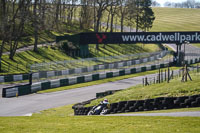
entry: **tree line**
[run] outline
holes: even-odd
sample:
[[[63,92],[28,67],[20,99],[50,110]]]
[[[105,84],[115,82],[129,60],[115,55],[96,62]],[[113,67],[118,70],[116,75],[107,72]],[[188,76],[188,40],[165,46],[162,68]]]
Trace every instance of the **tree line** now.
[[[38,39],[39,37],[38,32],[44,30],[49,30],[58,29],[62,23],[66,23],[69,27],[78,23],[80,29],[90,29],[92,28],[94,32],[114,32],[114,26],[119,25],[121,27],[120,31],[124,33],[124,27],[125,23],[131,27],[135,27],[137,33],[140,29],[140,31],[147,31],[152,28],[153,22],[155,18],[154,13],[151,8],[152,2],[151,0],[0,0],[0,51],[0,59],[1,59],[5,45],[9,46],[9,58],[13,60],[20,41],[23,36],[26,36],[25,28],[30,27],[34,29],[34,51],[37,51]]]
[[[187,0],[184,2],[165,2],[164,5],[165,7],[180,8],[200,8],[200,2],[198,2],[195,0]]]

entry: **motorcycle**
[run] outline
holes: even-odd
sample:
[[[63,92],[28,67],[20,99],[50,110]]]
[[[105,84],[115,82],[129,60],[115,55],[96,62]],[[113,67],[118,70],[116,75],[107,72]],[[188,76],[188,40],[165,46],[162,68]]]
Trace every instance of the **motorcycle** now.
[[[108,111],[108,109],[105,105],[101,104],[97,106],[94,106],[88,113],[88,115],[105,115]]]

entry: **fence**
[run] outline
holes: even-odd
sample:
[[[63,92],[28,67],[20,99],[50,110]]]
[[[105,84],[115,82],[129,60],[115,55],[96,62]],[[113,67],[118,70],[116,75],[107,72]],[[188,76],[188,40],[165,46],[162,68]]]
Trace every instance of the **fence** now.
[[[142,82],[143,86],[149,86],[147,85],[157,84],[165,82],[170,82],[170,80],[175,78],[176,79],[182,77],[182,82],[185,82],[185,80],[183,80],[188,78],[184,76],[188,76],[184,74],[186,74],[186,70],[185,69],[187,69],[187,71],[191,73],[195,76],[200,76],[199,73],[200,75],[200,67],[198,63],[196,66],[189,67],[178,69],[180,70],[170,70],[169,68],[164,70],[159,69],[158,74],[155,76],[151,77],[147,77],[143,78]],[[192,79],[191,76],[190,78]]]

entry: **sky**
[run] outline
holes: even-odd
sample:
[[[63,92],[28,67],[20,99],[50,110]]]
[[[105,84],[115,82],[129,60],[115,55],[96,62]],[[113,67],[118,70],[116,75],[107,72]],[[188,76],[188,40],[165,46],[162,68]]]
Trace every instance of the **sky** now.
[[[163,6],[164,3],[168,1],[171,2],[183,2],[188,0],[155,0],[158,2]],[[200,2],[200,0],[195,0],[199,2]]]

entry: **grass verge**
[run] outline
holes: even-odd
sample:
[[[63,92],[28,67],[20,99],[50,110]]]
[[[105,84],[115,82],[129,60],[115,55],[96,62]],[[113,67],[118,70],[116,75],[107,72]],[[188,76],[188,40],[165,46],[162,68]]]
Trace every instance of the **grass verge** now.
[[[53,133],[57,132],[62,133],[75,133],[79,132],[84,133],[100,133],[104,132],[109,133],[131,133],[135,132],[146,133],[150,132],[159,133],[185,132],[196,133],[200,131],[200,117],[143,117],[136,117],[108,116],[110,117],[104,116],[90,116],[92,117],[84,116],[65,116],[49,115],[51,116],[38,114],[31,117],[0,117],[0,129],[1,133],[13,132],[18,133],[26,132],[33,133]]]

